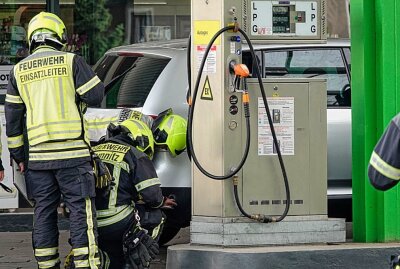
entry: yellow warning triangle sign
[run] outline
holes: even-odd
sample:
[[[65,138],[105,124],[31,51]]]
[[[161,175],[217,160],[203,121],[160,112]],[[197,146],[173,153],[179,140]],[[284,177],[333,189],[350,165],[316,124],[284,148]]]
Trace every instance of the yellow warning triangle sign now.
[[[202,92],[201,97],[201,99],[206,100],[213,100],[213,97],[211,88],[208,76],[207,74],[205,81]]]

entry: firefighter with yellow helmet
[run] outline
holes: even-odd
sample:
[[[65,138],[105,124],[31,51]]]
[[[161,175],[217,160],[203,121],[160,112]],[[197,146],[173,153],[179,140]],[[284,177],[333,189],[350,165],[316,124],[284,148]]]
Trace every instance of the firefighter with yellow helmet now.
[[[158,115],[154,121],[152,125],[152,130],[155,142],[155,145],[161,148],[167,149],[170,153],[173,158],[182,153],[186,148],[187,121],[182,117],[176,114],[172,114],[172,110],[166,110]]]
[[[54,14],[42,12],[32,18],[28,27],[27,38],[31,55],[16,64],[11,72],[5,101],[6,129],[9,149],[12,157],[18,164],[25,177],[28,195],[35,202],[34,215],[33,242],[34,253],[39,268],[60,268],[58,245],[57,208],[62,194],[70,212],[70,232],[75,268],[100,268],[100,261],[97,244],[96,217],[94,197],[96,192],[88,140],[83,119],[83,106],[100,104],[104,95],[104,85],[81,56],[61,51],[66,43],[66,28],[62,20]],[[23,138],[25,127],[27,137]],[[26,149],[29,156],[24,155]]]
[[[114,180],[110,186],[96,189],[96,203],[99,239],[99,247],[107,253],[110,259],[110,269],[131,268],[147,268],[150,262],[158,253],[158,241],[164,220],[160,207],[176,207],[175,201],[162,195],[160,184],[161,184],[151,160],[154,154],[154,142],[151,130],[143,121],[136,119],[127,119],[119,125],[110,124],[107,137],[98,145],[93,148],[97,156],[105,163],[112,174]]]

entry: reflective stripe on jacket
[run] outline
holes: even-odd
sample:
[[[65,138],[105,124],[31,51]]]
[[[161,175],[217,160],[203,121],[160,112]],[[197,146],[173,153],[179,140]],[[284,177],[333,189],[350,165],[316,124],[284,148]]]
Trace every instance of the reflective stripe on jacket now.
[[[372,185],[379,190],[387,190],[397,185],[400,179],[400,113],[394,117],[374,148],[369,163],[368,172],[368,176]]]

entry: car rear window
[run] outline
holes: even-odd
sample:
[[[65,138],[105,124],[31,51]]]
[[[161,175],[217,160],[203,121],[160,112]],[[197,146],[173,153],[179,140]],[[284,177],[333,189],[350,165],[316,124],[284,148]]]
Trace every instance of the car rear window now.
[[[112,56],[102,59],[95,70],[99,77],[106,84],[106,98],[105,102],[107,108],[127,107],[131,108],[142,107],[144,104],[154,84],[170,60],[169,58],[152,56],[148,57],[144,55],[136,56]],[[108,59],[108,58],[116,57],[112,59]]]
[[[104,82],[105,77],[109,70],[109,69],[118,57],[119,56],[104,56],[104,57],[100,59],[99,63],[95,69],[96,70],[94,70],[98,77]]]

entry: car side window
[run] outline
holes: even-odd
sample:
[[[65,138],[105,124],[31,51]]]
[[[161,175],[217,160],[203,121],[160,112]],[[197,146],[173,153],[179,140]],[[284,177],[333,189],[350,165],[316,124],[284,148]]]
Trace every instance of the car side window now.
[[[263,62],[264,77],[268,78],[275,77],[307,78],[318,77],[327,79],[327,107],[350,107],[350,85],[346,70],[342,52],[340,48],[308,48],[306,49],[272,50],[264,51]]]

